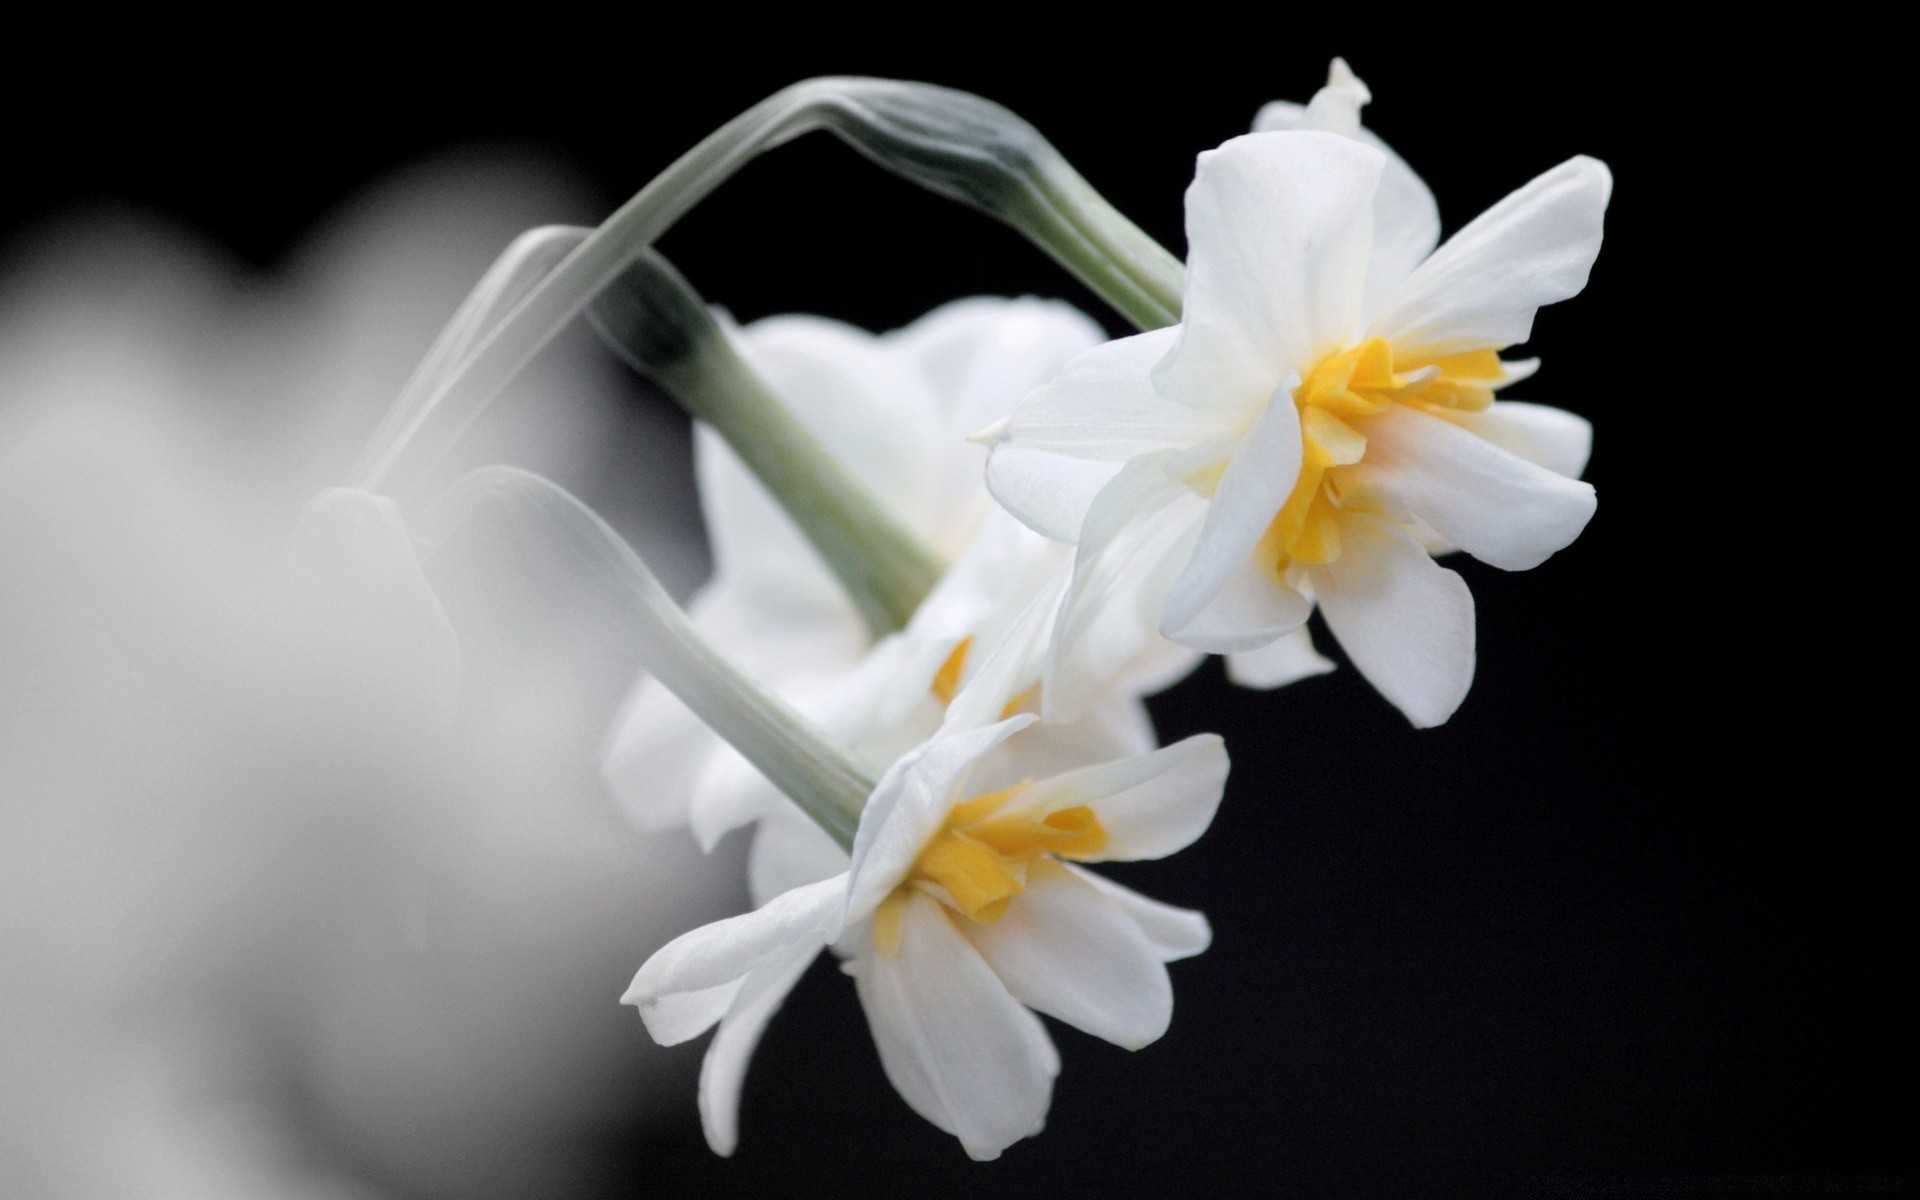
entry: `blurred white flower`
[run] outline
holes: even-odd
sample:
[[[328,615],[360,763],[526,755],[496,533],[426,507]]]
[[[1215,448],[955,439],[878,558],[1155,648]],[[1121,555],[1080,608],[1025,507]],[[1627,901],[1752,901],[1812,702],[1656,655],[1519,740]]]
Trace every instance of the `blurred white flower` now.
[[[640,839],[606,804],[591,764],[606,719],[635,669],[622,629],[472,542],[421,561],[392,502],[336,489],[355,451],[464,291],[520,229],[583,209],[548,164],[453,162],[419,171],[360,201],[271,280],[248,277],[181,233],[114,213],[44,234],[0,275],[0,752],[0,1194],[39,1197],[363,1197],[391,1187],[411,1194],[568,1195],[603,1177],[580,1132],[658,1113],[678,1065],[620,1054],[630,1028],[605,1002],[604,979],[677,931],[738,906],[735,875],[671,840]],[[696,531],[665,470],[658,497],[609,489],[631,455],[671,463],[670,423],[620,406],[618,372],[584,336],[546,357],[473,436],[471,457],[515,456],[590,493],[684,587],[700,557]]]
[[[1167,1028],[1173,1000],[1165,963],[1204,951],[1211,934],[1200,914],[1167,907],[1083,870],[1076,863],[1159,858],[1191,844],[1213,820],[1227,772],[1227,756],[1219,738],[1203,734],[1146,755],[1040,779],[1010,778],[989,757],[1036,722],[1025,714],[981,728],[950,730],[903,756],[878,784],[863,813],[848,871],[782,893],[756,911],[692,931],[663,948],[643,965],[623,1000],[638,1007],[656,1041],[674,1045],[718,1025],[701,1070],[700,1108],[710,1147],[728,1155],[737,1142],[739,1096],[748,1060],[769,1018],[813,957],[829,944],[847,963],[889,1079],[916,1112],[959,1139],[970,1156],[986,1160],[1042,1128],[1060,1059],[1033,1009],[1132,1050],[1156,1040]]]
[[[712,430],[697,429],[696,466],[715,562],[714,578],[690,606],[696,624],[742,667],[879,770],[939,729],[946,705],[1034,602],[1055,602],[1066,579],[1069,552],[996,511],[983,483],[984,452],[964,437],[1102,337],[1091,321],[1059,302],[975,298],[948,305],[895,332],[877,337],[824,319],[794,316],[763,320],[734,333],[743,354],[834,455],[911,529],[953,564],[902,632],[875,643],[860,615],[793,522]],[[616,728],[605,763],[608,781],[631,815],[646,829],[690,827],[709,848],[727,831],[780,810],[781,795],[663,687],[643,679]],[[1155,742],[1139,696],[1183,672],[1194,656],[1154,640],[1147,655],[1109,665],[1100,675],[1106,689],[1078,724],[1048,726],[1057,750],[1077,763],[1145,751]],[[1023,635],[1046,634],[1028,620]]]
[[[1155,585],[1165,634],[1192,647],[1236,656],[1235,674],[1248,683],[1282,682],[1315,664],[1299,632],[1315,601],[1356,666],[1418,726],[1442,723],[1462,700],[1474,670],[1472,599],[1460,577],[1432,562],[1428,549],[1451,545],[1504,569],[1530,568],[1575,538],[1595,509],[1592,488],[1569,477],[1584,464],[1587,424],[1558,410],[1493,402],[1494,390],[1531,372],[1532,364],[1505,364],[1496,352],[1528,337],[1536,309],[1579,292],[1598,251],[1611,176],[1600,162],[1578,157],[1532,181],[1433,251],[1437,225],[1430,195],[1395,157],[1354,137],[1363,89],[1340,69],[1302,120],[1346,127],[1341,135],[1312,130],[1245,135],[1203,155],[1187,200],[1190,257],[1182,325],[1110,343],[1079,358],[994,430],[988,483],[998,498],[1036,530],[1078,545],[1074,588],[1062,622],[1113,586]]]

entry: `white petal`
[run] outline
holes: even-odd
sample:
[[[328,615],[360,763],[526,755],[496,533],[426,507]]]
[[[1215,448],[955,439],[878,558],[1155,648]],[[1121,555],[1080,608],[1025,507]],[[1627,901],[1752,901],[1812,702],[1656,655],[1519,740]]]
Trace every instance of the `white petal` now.
[[[713,553],[715,580],[754,593],[782,593],[793,608],[853,610],[830,571],[803,533],[717,433],[702,424],[694,427],[694,465],[701,510]]]
[[[1457,419],[1461,425],[1498,446],[1568,478],[1578,478],[1584,472],[1591,450],[1592,426],[1585,418],[1558,408],[1516,401],[1499,401],[1479,413],[1462,414]]]
[[[1424,522],[1449,543],[1494,566],[1509,570],[1530,569],[1573,541],[1591,519],[1596,503],[1593,486],[1540,467],[1445,419],[1406,406],[1398,405],[1363,423],[1368,442],[1367,469],[1378,488]]]
[[[740,331],[737,339],[743,355],[825,447],[886,507],[922,535],[932,537],[951,514],[939,509],[952,498],[939,495],[928,467],[949,449],[939,398],[915,364],[870,333],[842,323],[811,316],[785,315],[758,321]]]
[[[992,430],[986,483],[994,498],[1033,530],[1059,541],[1074,542],[1094,496],[1114,474],[1120,462],[1151,451],[1192,444],[1222,431],[1221,417],[1164,400],[1154,389],[1150,373],[1178,337],[1174,330],[1162,330],[1109,342],[1075,358],[1049,383],[1028,394],[1005,423]]]
[[[1373,332],[1394,342],[1397,352],[1447,353],[1508,346],[1527,340],[1537,308],[1575,295],[1583,288],[1601,243],[1603,217],[1611,189],[1611,176],[1602,162],[1579,156],[1547,172],[1510,195],[1453,236],[1396,289],[1370,323]]]
[[[1305,678],[1333,671],[1335,664],[1316,652],[1306,626],[1302,626],[1263,647],[1229,655],[1227,671],[1230,680],[1239,686],[1264,690],[1277,688]]]
[[[1163,961],[1141,929],[1114,900],[1049,860],[1041,859],[1030,867],[1027,886],[1001,918],[987,925],[957,924],[1017,1001],[1131,1051],[1145,1046],[1164,1034],[1172,1014],[1172,990]]]
[[[1312,570],[1314,589],[1324,617],[1357,669],[1418,728],[1442,724],[1461,703],[1471,683],[1474,664],[1473,598],[1459,575],[1436,564],[1412,536],[1384,518],[1354,513],[1341,520],[1342,555],[1332,563]]]
[[[786,796],[741,754],[730,745],[723,743],[714,747],[696,784],[689,803],[689,825],[702,851],[711,852],[725,834],[764,816],[786,802]]]
[[[900,883],[956,803],[968,798],[960,794],[966,775],[976,760],[1016,732],[1035,722],[1035,717],[1024,714],[984,728],[942,734],[900,758],[880,780],[867,803],[855,835],[844,923],[850,925],[864,917]]]
[[[1195,180],[1187,192],[1188,269],[1179,342],[1154,374],[1164,394],[1187,403],[1245,412],[1265,401],[1289,372],[1303,370],[1350,340],[1361,310],[1370,240],[1370,208],[1385,158],[1379,151],[1347,138],[1312,131],[1242,135],[1200,156]]]
[[[979,1160],[992,1159],[1014,1142],[1037,1133],[1044,1124],[1057,1059],[1038,1021],[1015,1001],[995,973],[953,925],[942,905],[918,892],[904,905],[899,953],[889,958],[870,954],[859,959],[856,986],[888,1078],[913,1109],[936,1126],[958,1137],[969,1156]]]
[[[1090,806],[1107,835],[1107,846],[1093,861],[1130,861],[1162,857],[1184,848],[1204,833],[1217,811],[1230,763],[1222,740],[1215,734],[1199,734],[1141,757],[1081,768],[1036,782],[1017,798],[1021,807],[1050,812],[1083,804]]]
[[[1140,929],[1163,962],[1170,962],[1199,955],[1210,946],[1212,935],[1208,921],[1202,913],[1168,905],[1145,896],[1096,873],[1068,863],[1062,865],[1080,879],[1104,893],[1123,909]]]
[[[819,950],[838,930],[847,881],[844,875],[786,893],[757,910],[698,928],[678,937],[652,955],[636,975],[620,1002],[637,1006],[655,1039],[669,1045],[697,1034],[721,1014],[713,1011],[705,1024],[695,1024],[694,1011],[710,1012],[713,1005],[683,999],[693,993],[713,992],[736,986],[752,971],[807,944]]]
[[[1164,611],[1161,625],[1167,637],[1194,645],[1180,634],[1244,567],[1294,487],[1301,466],[1302,442],[1299,413],[1286,389],[1277,390],[1260,417],[1237,442],[1210,501],[1206,520],[1191,557],[1175,581]]]
[[[783,804],[755,826],[748,861],[749,894],[755,905],[764,905],[781,894],[845,873],[849,866],[847,853],[791,802]]]
[[[1167,636],[1187,646],[1214,653],[1231,654],[1256,649],[1299,628],[1311,613],[1311,602],[1288,584],[1274,567],[1251,556],[1243,559],[1237,569],[1201,611],[1180,628],[1162,627]]]
[[[642,829],[654,831],[684,827],[688,823],[690,800],[699,779],[722,744],[700,719],[656,679],[644,678],[635,687],[617,723],[603,762],[602,775],[621,810]]]
[[[1321,118],[1321,97],[1317,94],[1315,108],[1277,100],[1261,108],[1253,126],[1256,132],[1315,128],[1351,136],[1381,151],[1387,158],[1373,204],[1373,240],[1367,276],[1365,308],[1370,312],[1431,253],[1439,240],[1441,226],[1437,204],[1429,188],[1403,159],[1373,132],[1365,128],[1335,128]],[[1364,85],[1353,79],[1361,94],[1365,94]],[[1322,94],[1337,90],[1332,84]]]
[[[804,944],[763,964],[747,976],[704,1056],[699,1083],[698,1105],[707,1142],[716,1155],[730,1156],[738,1142],[738,1111],[745,1072],[763,1029],[820,950],[816,945]]]
[[[1065,599],[1061,602],[1049,649],[1041,700],[1048,722],[1073,722],[1088,703],[1126,669],[1157,635],[1157,621],[1177,563],[1184,560],[1205,516],[1206,502],[1167,470],[1178,454],[1165,450],[1130,461],[1103,490],[1088,513]]]

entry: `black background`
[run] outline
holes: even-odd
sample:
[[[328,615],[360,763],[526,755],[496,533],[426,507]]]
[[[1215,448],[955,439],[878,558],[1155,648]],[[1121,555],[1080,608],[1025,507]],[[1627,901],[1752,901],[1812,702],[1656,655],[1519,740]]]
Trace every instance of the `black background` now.
[[[622,197],[718,123],[788,81],[831,71],[922,78],[987,94],[1033,120],[1111,201],[1176,251],[1193,155],[1242,130],[1263,100],[1308,97],[1343,52],[1376,92],[1367,118],[1434,186],[1448,230],[1574,152],[1605,158],[1617,176],[1606,244],[1586,293],[1542,314],[1532,346],[1546,367],[1521,393],[1593,418],[1599,514],[1579,543],[1518,576],[1459,561],[1479,603],[1480,657],[1475,690],[1447,727],[1415,733],[1349,669],[1269,695],[1231,690],[1211,665],[1153,705],[1165,739],[1215,728],[1234,753],[1228,800],[1208,838],[1178,859],[1113,872],[1156,897],[1207,910],[1217,934],[1210,953],[1174,967],[1177,1016],[1162,1042],[1132,1055],[1055,1025],[1066,1062],[1046,1133],[982,1167],[909,1111],[885,1084],[846,980],[819,965],[770,1028],[746,1085],[741,1151],[725,1163],[706,1153],[689,1093],[680,1123],[649,1138],[611,1128],[602,1144],[629,1163],[607,1194],[1436,1195],[1689,1194],[1718,1176],[1894,1173],[1913,1165],[1905,851],[1886,790],[1859,783],[1860,703],[1817,669],[1831,648],[1820,567],[1786,526],[1822,487],[1818,449],[1771,420],[1800,385],[1759,244],[1791,254],[1799,176],[1756,174],[1755,149],[1788,106],[1794,79],[1751,57],[1738,72],[1709,47],[1597,28],[1543,34],[1464,28],[1387,41],[1366,25],[1336,35],[1295,26],[1143,30],[1124,43],[1040,39],[1017,27],[933,34],[890,48],[869,34],[757,35],[743,13],[728,28],[569,30],[377,59],[268,46],[73,64],[68,90],[16,99],[16,182],[0,199],[6,228],[106,196],[172,214],[267,268],[314,220],[372,178],[427,153],[475,143],[530,143]],[[1034,292],[1099,305],[1019,238],[975,214],[917,192],[817,135],[758,162],[677,227],[663,246],[709,297],[744,318],[803,309],[886,329],[960,294]]]

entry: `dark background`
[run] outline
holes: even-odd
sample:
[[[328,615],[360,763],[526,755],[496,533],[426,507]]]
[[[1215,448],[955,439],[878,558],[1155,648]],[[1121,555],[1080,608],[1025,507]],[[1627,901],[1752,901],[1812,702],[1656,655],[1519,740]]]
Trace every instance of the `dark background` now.
[[[852,40],[748,35],[632,29],[562,49],[526,36],[387,59],[294,59],[285,47],[74,64],[69,88],[110,103],[64,108],[59,93],[18,99],[14,181],[0,198],[0,230],[105,197],[173,215],[268,269],[311,223],[371,179],[434,151],[507,142],[559,157],[620,198],[721,121],[788,81],[830,71],[922,78],[983,93],[1029,117],[1111,201],[1176,251],[1194,154],[1244,129],[1263,100],[1308,98],[1334,52],[1346,54],[1377,95],[1367,118],[1434,186],[1448,230],[1574,152],[1605,158],[1617,176],[1606,244],[1586,293],[1542,314],[1532,346],[1546,367],[1520,394],[1594,419],[1600,512],[1581,540],[1537,570],[1515,576],[1459,560],[1479,603],[1479,678],[1451,724],[1416,733],[1350,669],[1270,695],[1235,691],[1211,665],[1153,705],[1165,739],[1218,729],[1234,752],[1228,800],[1209,837],[1178,859],[1113,872],[1158,898],[1207,910],[1217,934],[1210,953],[1175,967],[1176,1021],[1162,1042],[1133,1055],[1054,1025],[1065,1060],[1046,1134],[981,1167],[904,1106],[885,1083],[848,985],[824,962],[804,981],[765,1038],[746,1086],[741,1151],[725,1163],[705,1151],[689,1091],[680,1123],[653,1138],[609,1128],[602,1144],[632,1164],[607,1194],[1369,1195],[1689,1194],[1705,1175],[1892,1174],[1914,1166],[1906,851],[1886,790],[1857,781],[1868,728],[1830,658],[1828,574],[1788,528],[1821,488],[1821,448],[1773,418],[1795,402],[1794,332],[1754,314],[1779,300],[1766,255],[1791,254],[1805,173],[1758,156],[1801,81],[1751,56],[1738,73],[1709,47],[1602,28],[1544,35],[1467,29],[1393,41],[1277,27],[1142,33],[1126,47],[1036,40],[1018,30],[891,49]],[[708,296],[743,318],[806,309],[886,329],[960,294],[1034,292],[1099,305],[1010,231],[887,176],[818,135],[759,161],[680,225],[662,245]]]

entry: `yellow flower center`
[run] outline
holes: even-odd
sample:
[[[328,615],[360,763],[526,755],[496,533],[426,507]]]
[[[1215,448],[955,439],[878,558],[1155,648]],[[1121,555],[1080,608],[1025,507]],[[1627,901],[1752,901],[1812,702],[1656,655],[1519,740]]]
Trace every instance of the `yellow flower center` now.
[[[990,924],[1004,915],[1011,900],[1025,890],[1029,866],[1036,857],[1086,858],[1101,852],[1107,844],[1107,835],[1090,806],[1080,805],[1043,814],[999,811],[1028,786],[1026,780],[1009,788],[978,796],[954,806],[942,827],[921,852],[904,881],[877,907],[874,920],[875,949],[886,957],[898,952],[904,906],[913,888],[937,889],[952,907],[978,924]]]
[[[1391,343],[1377,336],[1331,356],[1314,368],[1292,394],[1300,415],[1303,450],[1301,468],[1294,489],[1272,521],[1261,546],[1282,572],[1290,562],[1321,564],[1336,560],[1340,553],[1339,517],[1342,511],[1363,511],[1372,507],[1351,473],[1339,470],[1363,461],[1367,438],[1349,422],[1377,415],[1398,402],[1438,413],[1480,411],[1493,401],[1493,386],[1506,376],[1496,350],[1483,350],[1443,356],[1423,355],[1397,357]]]

